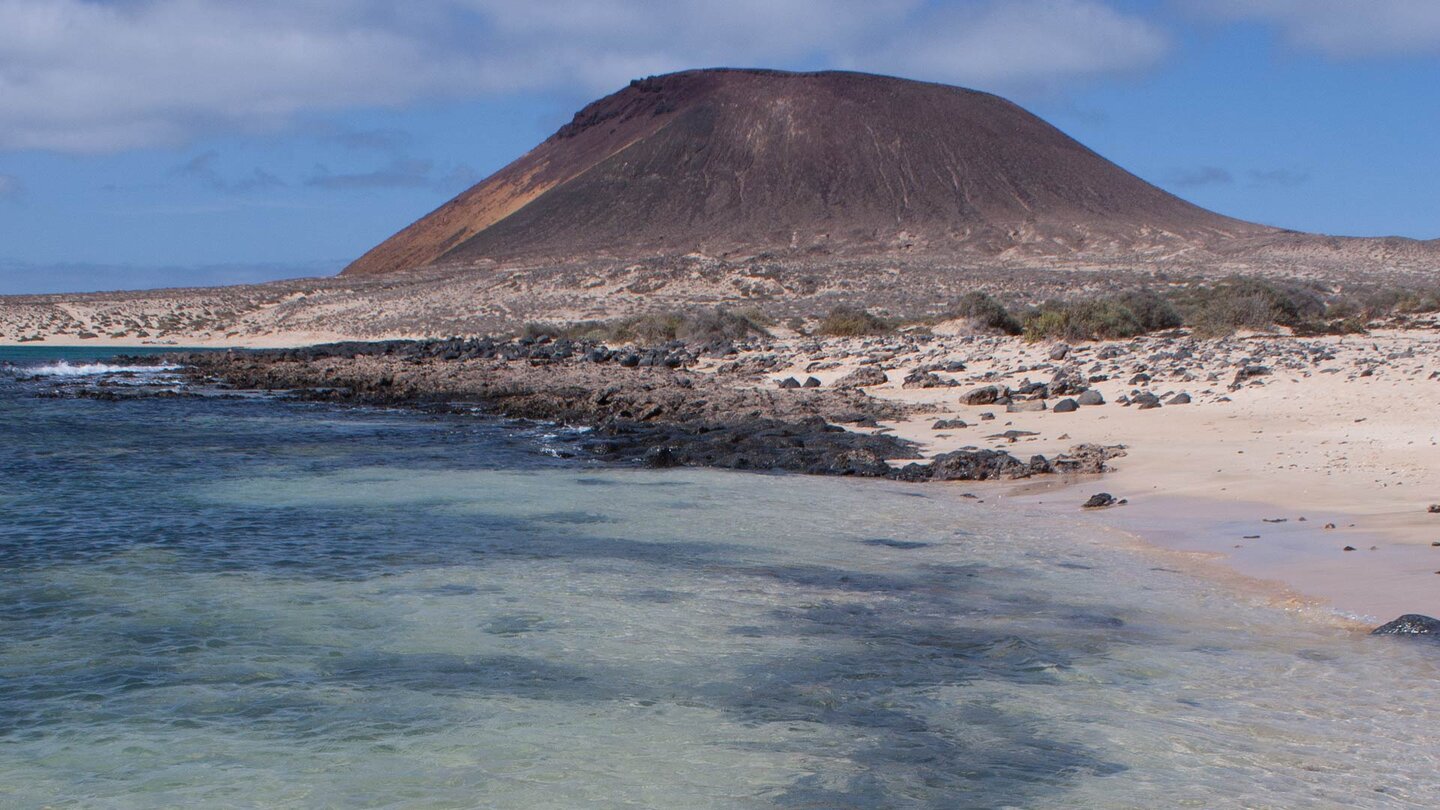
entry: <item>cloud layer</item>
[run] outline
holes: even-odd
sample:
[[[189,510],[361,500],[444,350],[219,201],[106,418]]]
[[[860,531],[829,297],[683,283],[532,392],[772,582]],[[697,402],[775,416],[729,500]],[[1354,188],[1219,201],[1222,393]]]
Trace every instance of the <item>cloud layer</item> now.
[[[1275,25],[1290,46],[1343,58],[1398,55],[1440,54],[1440,3],[1433,0],[1187,0],[1198,13],[1218,19],[1258,21]]]
[[[1150,23],[1095,0],[757,0],[529,0],[451,0],[398,4],[375,0],[0,0],[0,148],[96,152],[181,143],[210,132],[265,131],[284,127],[301,114],[520,92],[568,90],[590,95],[617,88],[632,77],[690,67],[718,65],[837,66],[880,71],[1008,91],[1143,69],[1161,59],[1169,48],[1166,35]]]

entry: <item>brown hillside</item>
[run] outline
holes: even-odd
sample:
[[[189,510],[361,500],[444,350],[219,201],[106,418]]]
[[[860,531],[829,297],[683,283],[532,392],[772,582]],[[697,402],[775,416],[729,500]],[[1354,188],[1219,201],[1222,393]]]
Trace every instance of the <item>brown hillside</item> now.
[[[1011,102],[992,95],[949,86],[847,72],[797,73],[750,70],[701,70],[643,79],[586,107],[568,124],[532,151],[376,247],[345,270],[348,275],[380,274],[436,264],[459,265],[488,261],[564,261],[598,256],[626,260],[700,252],[721,257],[763,253],[843,256],[892,254],[1055,255],[1166,250],[1274,235],[1276,230],[1224,217],[1192,205],[1135,177]]]

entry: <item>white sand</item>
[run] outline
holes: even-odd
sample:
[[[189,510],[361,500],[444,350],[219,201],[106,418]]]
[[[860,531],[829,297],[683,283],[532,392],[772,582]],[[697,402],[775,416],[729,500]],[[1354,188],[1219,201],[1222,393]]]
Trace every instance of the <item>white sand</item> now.
[[[1112,462],[1115,472],[1068,487],[955,484],[959,490],[1053,507],[1065,519],[1093,521],[1134,532],[1163,547],[1206,555],[1243,575],[1277,582],[1286,593],[1325,601],[1347,615],[1386,620],[1406,611],[1440,615],[1440,533],[1440,514],[1428,514],[1427,505],[1440,502],[1440,378],[1440,334],[1429,330],[1307,340],[1302,343],[1332,349],[1336,358],[1302,369],[1281,369],[1235,391],[1227,390],[1235,369],[1232,359],[1188,362],[1194,381],[1166,378],[1133,387],[1126,378],[1097,383],[1108,403],[1070,413],[1006,413],[1004,406],[958,406],[959,394],[984,381],[1017,385],[1024,378],[1047,382],[1052,370],[1009,373],[1016,368],[1049,365],[1048,348],[1012,340],[980,347],[951,342],[923,354],[965,361],[967,370],[949,376],[963,383],[957,388],[902,389],[899,381],[920,357],[900,356],[889,362],[891,384],[867,389],[876,396],[940,406],[941,412],[887,425],[896,435],[919,442],[927,456],[967,446],[1002,448],[1024,459],[1035,453],[1053,455],[1081,442],[1127,446],[1127,455]],[[1196,402],[1141,411],[1114,401],[1136,388],[1191,393]],[[1078,504],[1100,490],[1130,501],[1122,507],[1083,513]],[[930,427],[937,418],[962,418],[970,427],[939,432]],[[828,384],[857,365],[853,361],[815,373]],[[986,437],[1009,430],[1035,431],[1038,435],[1011,441]],[[770,376],[807,375],[802,364]],[[1288,340],[1264,337],[1253,345],[1284,344]],[[1372,376],[1358,376],[1359,367],[1374,366]],[[995,421],[979,421],[981,412],[995,413]]]

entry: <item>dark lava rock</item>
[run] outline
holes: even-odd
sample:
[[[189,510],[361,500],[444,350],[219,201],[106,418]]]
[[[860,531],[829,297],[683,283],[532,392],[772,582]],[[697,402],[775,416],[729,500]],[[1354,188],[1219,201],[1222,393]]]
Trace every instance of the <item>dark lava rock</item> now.
[[[1159,408],[1162,404],[1158,396],[1152,393],[1147,392],[1138,395],[1131,399],[1131,403],[1135,405],[1141,410]]]
[[[994,413],[988,412],[983,412],[979,414],[979,419],[982,421],[991,421],[996,418]]]
[[[1191,396],[1187,393],[1180,393],[1169,399],[1167,404],[1173,405],[1188,404],[1192,402]]]
[[[1102,492],[1091,496],[1083,505],[1083,508],[1089,509],[1102,508],[1112,506],[1117,503],[1117,499],[1109,493]]]
[[[1065,413],[1077,411],[1080,407],[1075,399],[1065,398],[1056,403],[1053,409],[1054,413]]]
[[[932,424],[932,430],[950,430],[967,428],[968,424],[964,421],[959,419],[941,419]]]
[[[994,450],[959,450],[938,455],[928,464],[909,464],[899,472],[900,477],[910,480],[936,480],[941,481],[964,480],[986,480],[1024,478],[1040,472],[1048,472],[1048,462],[1038,469],[1033,460],[1027,463],[1006,452]]]
[[[1230,386],[1232,390],[1237,389],[1255,378],[1270,375],[1272,372],[1269,367],[1258,365],[1246,365],[1237,370]]]
[[[862,366],[835,381],[834,388],[857,388],[884,384],[889,380],[888,376],[879,368],[875,366]]]
[[[809,376],[804,382],[802,386],[804,388],[819,388],[822,384],[820,380],[813,376]]]
[[[1064,473],[1095,474],[1109,470],[1107,463],[1110,459],[1125,455],[1125,449],[1122,445],[1106,446],[1090,443],[1074,445],[1066,453],[1054,458],[1052,464],[1055,471]]]
[[[961,395],[960,404],[974,406],[994,404],[1003,395],[1003,391],[997,386],[990,385],[973,389]]]
[[[1103,395],[1096,389],[1087,389],[1079,394],[1076,400],[1077,404],[1084,406],[1094,406],[1103,405],[1105,402]]]
[[[1371,631],[1371,635],[1435,635],[1440,634],[1440,620],[1421,614],[1405,614]]]
[[[782,389],[797,389],[801,388],[801,384],[795,377],[788,377],[778,383],[778,387]]]
[[[1047,387],[1047,394],[1054,396],[1071,396],[1079,394],[1088,389],[1088,382],[1077,367],[1066,367],[1057,371]]]
[[[670,468],[679,466],[680,460],[669,446],[656,446],[648,449],[643,456],[644,463],[648,466],[654,468]]]
[[[919,388],[924,389],[940,387],[947,387],[955,385],[954,381],[945,380],[933,372],[916,370],[905,377],[902,383],[902,388],[909,389]]]

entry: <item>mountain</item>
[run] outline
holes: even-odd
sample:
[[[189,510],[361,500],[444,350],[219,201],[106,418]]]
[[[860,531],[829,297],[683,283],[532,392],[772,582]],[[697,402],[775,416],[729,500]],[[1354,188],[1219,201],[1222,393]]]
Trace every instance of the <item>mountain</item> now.
[[[690,71],[643,79],[584,108],[567,124],[533,150],[368,252],[343,272],[351,276],[377,275],[427,266],[610,258],[622,261],[700,253],[725,259],[758,254],[836,256],[903,254],[971,256],[1106,254],[1165,251],[1280,234],[1277,230],[1217,215],[1148,184],[1003,97],[956,87],[850,72],[793,73],[764,70],[715,69]]]

